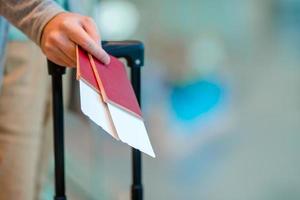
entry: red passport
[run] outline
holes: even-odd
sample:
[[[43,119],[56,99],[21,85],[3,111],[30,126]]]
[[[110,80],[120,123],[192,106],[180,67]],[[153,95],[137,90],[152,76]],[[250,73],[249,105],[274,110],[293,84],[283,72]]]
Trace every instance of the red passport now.
[[[78,81],[80,77],[81,78],[91,87],[99,93],[101,93],[97,82],[96,77],[93,71],[88,54],[79,46],[77,46],[77,64],[78,62],[77,69],[77,79]]]
[[[77,49],[77,79],[79,80],[81,108],[82,112],[109,134],[116,139],[128,144],[133,147],[142,151],[155,158],[155,154],[152,148],[142,116],[141,110],[130,82],[127,75],[124,64],[116,58],[111,56],[111,61],[109,65],[105,65],[100,62],[78,46]]]
[[[81,58],[78,61],[80,66],[85,66],[83,67],[77,67],[77,78],[81,77],[83,79],[94,89],[102,95],[104,101],[117,105],[129,112],[142,119],[142,113],[136,98],[134,91],[130,82],[127,75],[124,64],[116,58],[110,55],[111,60],[110,64],[104,65],[102,62],[88,54],[80,47],[78,45],[78,54],[77,58]]]
[[[90,60],[96,74],[96,79],[98,74],[99,75],[98,79],[100,83],[100,87],[101,93],[105,102],[108,102],[119,106],[129,112],[142,119],[142,113],[136,98],[134,91],[130,82],[127,75],[124,64],[115,57],[111,56],[111,60],[110,64],[106,65],[90,55]]]

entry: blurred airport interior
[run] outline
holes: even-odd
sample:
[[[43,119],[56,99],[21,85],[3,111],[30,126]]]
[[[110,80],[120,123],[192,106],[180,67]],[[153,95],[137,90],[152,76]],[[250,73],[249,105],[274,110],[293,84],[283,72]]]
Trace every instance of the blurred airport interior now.
[[[109,0],[93,1],[81,0],[85,13],[94,17],[98,25],[104,40],[116,40],[137,39],[145,42],[146,52],[146,63],[142,73],[142,103],[146,124],[158,158],[143,157],[143,181],[145,188],[145,200],[172,200],[195,199],[218,200],[300,200],[300,159],[299,155],[300,127],[300,0],[229,0],[223,1],[201,0],[162,0],[143,1],[139,0]],[[90,200],[94,199],[121,200],[129,199],[131,178],[130,148],[124,144],[117,142],[82,115],[66,110],[67,176],[67,189],[72,200]],[[44,200],[52,199],[52,182],[53,170],[49,170],[49,183],[44,190]]]

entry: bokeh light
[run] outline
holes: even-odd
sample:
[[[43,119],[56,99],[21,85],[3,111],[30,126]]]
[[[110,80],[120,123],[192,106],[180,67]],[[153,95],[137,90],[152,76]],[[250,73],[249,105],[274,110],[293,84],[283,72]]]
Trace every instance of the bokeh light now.
[[[118,0],[114,1],[107,1],[101,2],[96,5],[94,9],[94,14],[96,22],[100,28],[103,39],[118,40],[122,40],[127,39],[134,34],[137,29],[139,21],[139,13],[135,5],[128,1],[121,1]]]

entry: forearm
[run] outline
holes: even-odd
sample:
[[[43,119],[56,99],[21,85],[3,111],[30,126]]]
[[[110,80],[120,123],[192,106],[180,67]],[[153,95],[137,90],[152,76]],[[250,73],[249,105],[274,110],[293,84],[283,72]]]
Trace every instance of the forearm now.
[[[41,36],[45,25],[49,22],[48,21],[58,14],[64,11],[62,8],[57,5],[54,1],[50,0],[0,0],[0,14],[4,16],[5,18],[22,31],[32,40],[39,45],[40,45]]]

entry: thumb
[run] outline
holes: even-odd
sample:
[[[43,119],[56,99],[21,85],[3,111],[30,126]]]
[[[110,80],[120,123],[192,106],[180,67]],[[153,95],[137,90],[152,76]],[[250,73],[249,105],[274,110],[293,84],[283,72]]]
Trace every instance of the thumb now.
[[[82,25],[84,30],[85,30],[88,35],[94,40],[97,46],[99,46],[99,48],[97,48],[99,52],[98,52],[96,57],[101,60],[104,64],[108,64],[110,63],[110,59],[109,55],[105,52],[101,45],[101,37],[97,28],[97,26],[93,19],[89,17],[86,17],[83,21]]]

